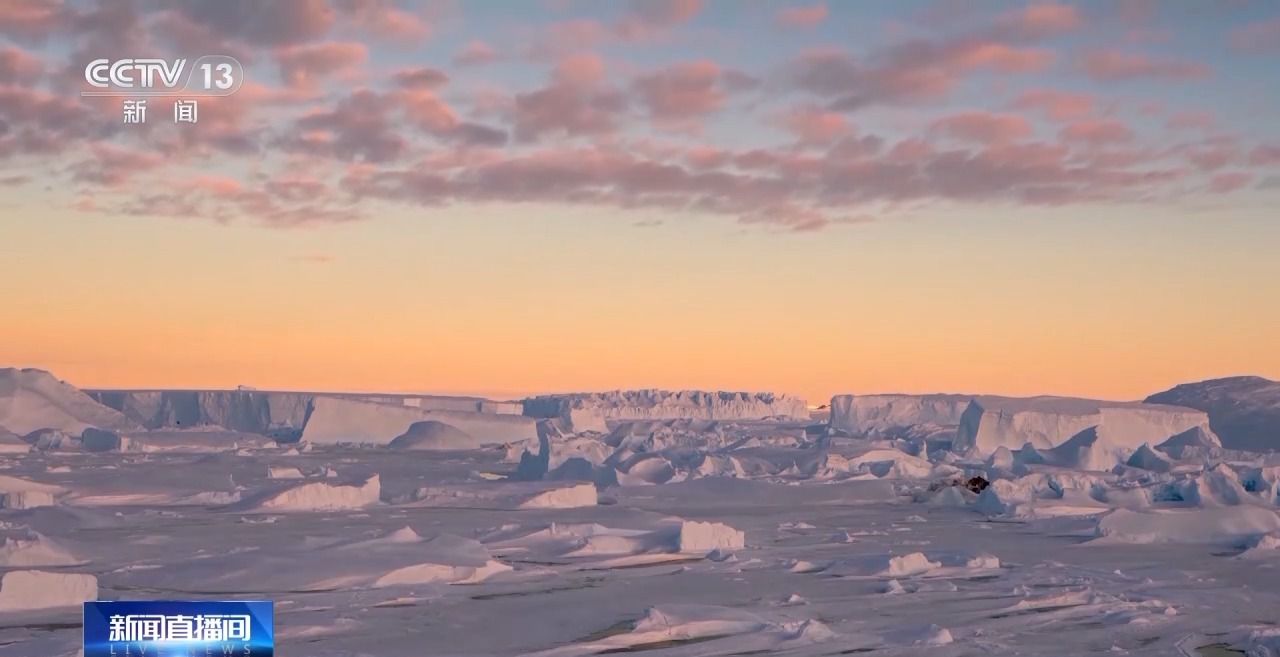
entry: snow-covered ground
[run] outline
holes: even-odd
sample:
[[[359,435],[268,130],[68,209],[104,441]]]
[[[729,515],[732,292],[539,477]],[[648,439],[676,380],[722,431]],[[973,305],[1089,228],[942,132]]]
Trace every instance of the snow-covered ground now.
[[[0,466],[0,657],[78,655],[80,602],[86,599],[275,599],[279,654],[315,656],[586,655],[640,652],[652,655],[1191,655],[1280,655],[1280,455],[1242,451],[1197,410],[1055,399],[962,401],[958,396],[845,398],[832,405],[834,427],[792,416],[719,418],[728,409],[759,415],[761,397],[675,396],[676,404],[646,390],[646,408],[697,407],[685,418],[612,419],[599,405],[628,395],[591,396],[593,417],[607,419],[602,431],[584,431],[561,417],[494,419],[463,411],[360,412],[376,421],[367,441],[289,442],[213,427],[145,430],[85,402],[78,392],[28,372],[18,376],[0,405],[0,426],[13,421]],[[1280,427],[1249,427],[1253,447],[1280,444]],[[107,419],[114,442],[84,429]]]

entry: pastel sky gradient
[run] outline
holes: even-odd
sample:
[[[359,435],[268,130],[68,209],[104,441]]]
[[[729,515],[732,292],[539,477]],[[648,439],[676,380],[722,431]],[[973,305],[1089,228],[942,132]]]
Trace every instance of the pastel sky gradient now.
[[[1259,0],[1044,2],[783,2],[725,0],[404,2],[374,0],[0,1],[0,364],[43,367],[83,387],[231,387],[475,393],[499,396],[626,387],[779,390],[820,400],[839,392],[975,392],[1137,398],[1179,382],[1248,372],[1280,379],[1280,3]],[[245,64],[247,83],[234,97],[201,100],[199,124],[173,126],[167,101],[153,102],[147,126],[123,125],[119,99],[81,99],[83,67],[94,58],[231,54]]]

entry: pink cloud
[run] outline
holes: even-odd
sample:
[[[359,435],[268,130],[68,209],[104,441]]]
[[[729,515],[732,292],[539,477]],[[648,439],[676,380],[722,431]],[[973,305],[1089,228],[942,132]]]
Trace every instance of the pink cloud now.
[[[1214,193],[1223,194],[1229,193],[1240,190],[1249,184],[1254,178],[1254,174],[1247,172],[1227,172],[1214,175],[1210,180],[1209,185],[1209,190]]]
[[[419,67],[415,68],[404,69],[393,74],[392,78],[398,86],[405,88],[436,89],[446,84],[450,80],[447,74],[437,69],[426,67]]]
[[[448,170],[430,166],[390,170],[372,167],[346,177],[342,186],[355,195],[429,205],[483,201],[522,202],[564,202],[632,208],[675,209],[733,216],[746,223],[763,222],[793,230],[812,229],[866,215],[855,208],[867,203],[937,200],[1001,200],[1019,203],[1050,204],[1142,198],[1184,176],[1186,170],[1150,167],[1152,160],[1134,152],[1124,159],[1081,161],[1063,144],[1010,141],[985,133],[996,142],[943,150],[918,138],[901,142],[882,154],[878,137],[844,137],[827,154],[757,148],[734,152],[703,145],[681,148],[668,144],[634,144],[616,138],[590,147],[549,146],[525,152],[491,151],[481,161]]]
[[[638,2],[624,6],[619,19],[578,19],[533,32],[513,31],[516,43],[498,42],[504,54],[530,52],[520,37],[556,40],[538,53],[557,57],[541,83],[518,77],[539,62],[510,61],[521,69],[505,86],[431,68],[379,67],[368,88],[340,91],[326,82],[338,79],[358,85],[372,56],[362,44],[330,41],[351,36],[404,39],[425,38],[430,14],[403,10],[400,2],[364,0],[192,3],[141,13],[130,3],[25,3],[17,8],[0,0],[0,32],[56,35],[57,66],[19,47],[0,45],[0,158],[50,156],[73,198],[92,198],[100,211],[200,216],[223,222],[249,216],[269,225],[289,226],[359,219],[361,198],[425,204],[529,201],[712,214],[789,230],[812,230],[865,217],[874,208],[948,201],[1055,204],[1116,200],[1138,202],[1249,187],[1259,167],[1280,166],[1280,150],[1247,131],[1218,134],[1211,115],[1182,109],[1174,98],[1151,124],[1203,132],[1140,134],[1100,112],[1098,97],[1064,90],[1018,87],[1029,80],[989,75],[965,89],[981,73],[1014,74],[1043,72],[1055,62],[1055,52],[1040,41],[1082,29],[1085,20],[1073,6],[1051,2],[1026,4],[994,16],[886,35],[887,46],[807,53],[786,69],[761,106],[747,105],[758,80],[708,59],[643,69],[634,45],[669,38],[682,48],[694,36],[715,50],[728,41],[720,30],[673,32],[697,18],[702,2]],[[199,127],[157,125],[122,133],[118,101],[84,101],[62,86],[85,52],[170,52],[175,47],[233,49],[278,65],[284,86],[249,82],[234,97],[202,100]],[[1207,66],[1104,49],[1080,62],[1094,79],[1191,78],[1209,74]],[[667,128],[699,127],[701,119],[738,108],[734,129],[766,129],[747,149],[706,139],[693,129],[674,136]],[[830,19],[822,0],[804,6],[766,9],[763,19],[808,26]],[[456,66],[481,65],[500,57],[490,42],[474,41],[453,53]],[[188,177],[176,193],[164,193],[157,182],[195,170],[248,172],[238,178]],[[980,103],[973,111],[938,116],[949,94],[962,88]],[[899,132],[925,123],[914,137],[889,142],[868,130],[868,120]],[[911,111],[860,114],[856,128],[848,112],[867,106],[914,104]],[[1051,119],[1056,136],[1038,142],[1033,123]],[[152,103],[153,122],[168,111],[164,103]]]
[[[594,19],[580,18],[554,22],[542,29],[529,50],[530,54],[540,57],[560,57],[570,53],[592,49],[608,42],[636,43],[655,40],[694,18],[702,10],[702,0],[634,0],[627,5],[627,11],[615,22],[607,23]]]
[[[809,106],[793,108],[782,116],[783,127],[793,134],[801,142],[813,144],[829,143],[852,132],[852,128],[843,114]]]
[[[0,84],[13,83],[30,83],[43,75],[44,65],[40,59],[17,47],[0,47]]]
[[[776,15],[776,19],[779,24],[792,27],[813,27],[825,21],[829,13],[826,5],[822,3],[812,5],[789,7],[779,10]]]
[[[702,0],[632,0],[629,4],[629,12],[610,28],[612,34],[625,41],[642,41],[651,40],[692,19],[701,11],[703,5]]]
[[[514,98],[514,126],[517,137],[524,140],[532,140],[548,135],[562,134],[567,136],[600,135],[615,132],[627,105],[626,98],[620,91],[605,83],[605,63],[595,55],[577,55],[562,59],[553,71],[549,84],[532,92],[516,94]]]
[[[1054,121],[1063,122],[1069,121],[1087,116],[1093,112],[1095,101],[1093,96],[1088,94],[1067,92],[1048,89],[1033,89],[1021,93],[1013,103],[1013,107],[1021,109],[1034,109],[1042,111],[1047,116]]]
[[[935,132],[956,138],[977,143],[996,144],[1025,139],[1033,133],[1032,124],[1020,115],[973,111],[950,115],[934,121],[931,127]]]
[[[378,36],[408,41],[418,41],[426,39],[430,34],[430,27],[422,18],[415,14],[398,8],[389,0],[340,0],[337,4],[338,8],[351,17],[356,24]]]
[[[559,58],[569,54],[592,49],[611,38],[614,34],[608,25],[593,19],[570,19],[551,23],[542,29],[536,40],[528,50],[530,55],[542,58]]]
[[[404,108],[406,116],[425,130],[434,133],[443,133],[454,129],[459,123],[459,119],[456,113],[430,89],[418,88],[400,92],[398,98]]]
[[[1018,10],[1007,13],[996,22],[995,30],[1000,34],[1006,34],[1014,38],[1029,39],[1041,38],[1070,32],[1079,28],[1084,23],[1075,6],[1053,2],[1041,2],[1026,6]]]
[[[982,70],[1022,73],[1041,70],[1053,62],[1053,54],[1044,50],[1016,47],[989,40],[965,38],[940,41],[915,40],[873,53],[868,64],[842,52],[829,50],[806,53],[792,63],[788,72],[791,80],[799,88],[822,95],[835,96],[832,107],[843,110],[853,110],[870,104],[932,101],[945,96],[970,73]]]
[[[1174,153],[1182,155],[1189,162],[1202,171],[1212,171],[1220,169],[1236,161],[1241,155],[1239,147],[1234,138],[1220,136],[1207,138],[1195,143],[1179,145],[1173,149]]]
[[[673,25],[689,21],[701,11],[703,6],[702,0],[630,0],[631,16],[654,25]]]
[[[47,37],[56,30],[67,26],[68,11],[60,0],[21,0],[0,3],[0,34],[4,34],[20,40],[39,40]]]
[[[1280,50],[1280,17],[1267,20],[1259,21],[1238,29],[1231,33],[1230,40],[1232,47],[1241,51],[1260,53]]]
[[[892,163],[916,165],[927,161],[935,155],[936,149],[930,142],[918,137],[913,137],[896,142],[887,153],[886,159]]]
[[[233,197],[241,193],[245,187],[238,180],[226,176],[210,175],[200,175],[180,183],[182,187],[189,190],[209,193],[214,196],[228,198]]]
[[[1101,81],[1120,81],[1144,78],[1189,80],[1207,77],[1210,73],[1210,69],[1202,64],[1171,59],[1155,59],[1145,55],[1109,50],[1090,53],[1083,60],[1084,71],[1093,79]]]
[[[178,9],[165,9],[150,16],[149,24],[151,35],[173,52],[180,53],[186,52],[213,53],[231,55],[247,66],[252,64],[258,54],[243,43],[234,39],[211,25],[198,22]]]
[[[1102,145],[1132,141],[1135,136],[1132,130],[1120,121],[1112,119],[1093,119],[1079,121],[1069,124],[1060,131],[1061,138],[1065,141],[1072,142],[1080,142],[1092,145]]]
[[[141,215],[168,216],[187,218],[198,217],[224,223],[243,218],[252,218],[263,225],[281,228],[328,224],[364,218],[336,199],[331,187],[323,183],[309,187],[306,199],[299,202],[279,194],[271,179],[261,186],[254,186],[228,176],[202,174],[187,178],[175,177],[155,187],[162,190],[179,190],[137,194],[122,204],[106,207],[90,207],[85,210]]]
[[[367,89],[356,90],[329,109],[319,109],[308,112],[296,121],[288,132],[278,140],[278,145],[288,152],[307,154],[357,162],[376,163],[398,160],[409,153],[415,136],[406,126],[415,127],[422,132],[444,142],[490,146],[504,144],[508,138],[505,130],[466,120],[438,96],[430,86],[412,84],[384,94]]]
[[[76,144],[78,139],[108,134],[118,128],[113,121],[109,123],[79,99],[61,94],[53,94],[26,86],[0,85],[0,123],[5,127],[0,132],[0,157],[20,153],[56,153]],[[118,101],[114,106],[119,109]]]
[[[354,42],[331,42],[318,44],[286,47],[276,51],[276,58],[280,68],[282,77],[287,85],[294,87],[310,87],[327,77],[335,75],[350,74],[358,70],[368,59],[367,47],[363,44]]]
[[[956,49],[953,54],[957,59],[958,66],[965,69],[988,68],[999,71],[1012,73],[1040,71],[1050,65],[1054,58],[1051,52],[1039,49],[1017,48],[994,42],[975,42]]]
[[[161,154],[150,151],[127,148],[105,142],[95,142],[90,147],[91,158],[71,166],[72,179],[78,182],[117,188],[134,176],[158,168],[167,162]]]
[[[553,75],[556,81],[564,84],[575,85],[590,85],[598,83],[604,80],[607,67],[603,59],[593,54],[576,54],[561,59],[555,68]]]
[[[1262,167],[1276,166],[1280,165],[1280,144],[1264,144],[1256,146],[1250,153],[1248,162],[1252,165]]]
[[[499,53],[494,47],[483,41],[473,40],[455,54],[452,61],[457,66],[477,66],[491,63],[499,59]]]
[[[330,109],[312,110],[297,121],[297,133],[290,137],[281,145],[290,150],[368,162],[382,162],[397,159],[408,150],[408,141],[396,128],[391,108],[382,96],[370,90],[357,90]]]
[[[641,103],[654,119],[679,121],[698,117],[721,109],[735,85],[735,81],[714,62],[706,60],[676,64],[638,77],[634,83],[634,88]]]
[[[684,157],[687,162],[696,169],[711,169],[723,166],[730,160],[729,154],[723,150],[714,147],[702,145],[695,145],[687,150]]]
[[[299,43],[323,36],[333,27],[339,14],[324,0],[274,0],[270,2],[259,2],[243,0],[228,0],[224,2],[200,2],[179,4],[180,9],[197,24],[206,25],[229,38],[240,39],[256,45],[276,46]]]

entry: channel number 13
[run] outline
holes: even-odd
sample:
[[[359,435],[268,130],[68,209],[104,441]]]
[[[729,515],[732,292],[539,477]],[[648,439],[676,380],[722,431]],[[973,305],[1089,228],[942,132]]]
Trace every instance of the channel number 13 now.
[[[224,62],[216,64],[204,63],[199,67],[203,70],[204,89],[212,89],[216,88],[222,90],[230,89],[234,85],[233,66],[229,63]]]

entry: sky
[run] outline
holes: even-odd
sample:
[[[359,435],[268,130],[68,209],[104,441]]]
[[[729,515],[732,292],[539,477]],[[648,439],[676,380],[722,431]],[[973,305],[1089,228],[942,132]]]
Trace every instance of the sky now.
[[[0,0],[0,365],[41,367],[81,387],[187,387],[464,393],[511,397],[534,393],[643,387],[781,391],[819,402],[836,393],[956,392],[1135,399],[1182,382],[1239,374],[1280,375],[1280,3],[1256,0],[1056,2],[772,2],[763,0],[523,1],[246,0],[112,1]],[[124,123],[121,97],[84,97],[86,65],[99,58],[196,58],[229,54],[243,65],[243,83],[228,97],[200,97],[197,123],[174,124],[170,98],[151,98],[146,124]]]

